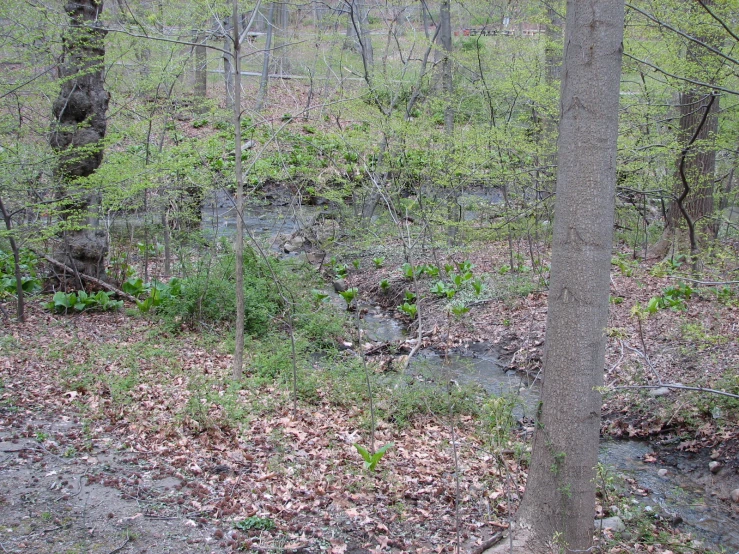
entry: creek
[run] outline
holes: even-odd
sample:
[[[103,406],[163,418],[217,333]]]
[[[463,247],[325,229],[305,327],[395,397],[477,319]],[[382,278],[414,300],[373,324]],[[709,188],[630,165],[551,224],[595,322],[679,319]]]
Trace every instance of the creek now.
[[[637,487],[645,492],[645,496],[633,499],[634,506],[673,521],[683,530],[691,533],[709,547],[724,548],[726,552],[739,554],[739,523],[732,515],[730,506],[713,496],[693,476],[695,465],[688,471],[683,471],[680,464],[670,467],[644,461],[654,454],[655,448],[649,442],[632,440],[605,441],[601,443],[600,460],[605,467],[612,468],[619,474],[635,481]],[[463,350],[440,354],[432,350],[421,350],[414,357],[408,371],[436,383],[455,381],[461,385],[476,384],[492,395],[515,394],[520,398],[514,413],[518,420],[531,419],[539,397],[538,385],[526,382],[517,372],[508,370],[506,361],[493,344],[476,343]],[[247,209],[245,224],[252,234],[267,239],[273,249],[284,253],[283,246],[285,240],[311,225],[322,208],[310,206],[295,207],[286,201],[281,204]],[[365,339],[377,343],[401,343],[409,338],[404,325],[378,306],[364,304],[360,306],[364,313],[360,323]],[[232,202],[225,194],[219,193],[204,211],[203,230],[213,236],[231,236],[235,231],[235,213]],[[341,297],[331,291],[331,301],[341,310],[347,306]],[[495,193],[490,193],[484,200],[500,202]],[[701,475],[707,474],[707,460],[699,470]],[[300,250],[289,255],[296,256]],[[629,514],[622,514],[626,520]]]

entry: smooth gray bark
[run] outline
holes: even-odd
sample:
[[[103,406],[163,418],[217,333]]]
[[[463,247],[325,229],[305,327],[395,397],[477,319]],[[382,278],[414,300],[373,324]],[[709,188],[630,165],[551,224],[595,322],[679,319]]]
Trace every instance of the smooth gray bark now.
[[[271,53],[274,15],[275,11],[275,3],[271,2],[269,9],[266,27],[266,42],[263,60],[263,65],[255,111],[260,112],[265,105],[267,97],[269,81],[269,69]]]
[[[594,528],[595,482],[602,401],[598,387],[602,387],[609,302],[609,281],[614,215],[619,94],[624,16],[624,0],[568,0],[567,11],[558,148],[559,163],[548,309],[542,399],[538,412],[531,465],[525,496],[516,517],[514,552],[550,552],[554,544],[565,552],[586,552],[592,545]],[[507,544],[502,551],[510,551]]]
[[[244,280],[244,223],[243,219],[244,197],[242,168],[241,121],[241,48],[238,15],[238,0],[233,0],[233,9],[232,13],[233,29],[234,87],[233,117],[235,132],[234,140],[235,146],[236,206],[237,217],[236,221],[235,252],[235,268],[236,310],[235,349],[232,372],[234,380],[240,380],[243,374],[244,331],[245,311]]]

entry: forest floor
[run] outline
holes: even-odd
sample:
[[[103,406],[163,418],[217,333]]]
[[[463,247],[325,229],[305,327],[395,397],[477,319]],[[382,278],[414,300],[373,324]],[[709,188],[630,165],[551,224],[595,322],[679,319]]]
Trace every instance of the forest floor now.
[[[281,551],[286,552],[453,552],[458,543],[463,552],[477,552],[504,529],[524,489],[530,422],[521,421],[505,448],[492,448],[479,421],[474,416],[421,412],[405,426],[378,420],[375,446],[393,443],[374,471],[366,471],[354,444],[370,445],[367,407],[339,401],[341,382],[328,380],[294,404],[287,384],[260,381],[241,386],[230,381],[231,357],[227,341],[216,333],[165,333],[155,320],[123,313],[51,314],[34,301],[25,324],[4,324],[0,336],[0,551],[4,552],[68,553]],[[613,266],[603,435],[660,441],[646,461],[678,467],[687,463],[702,473],[702,482],[736,520],[739,504],[731,502],[730,491],[739,488],[737,400],[695,391],[618,388],[673,383],[739,392],[739,303],[729,288],[696,285],[680,298],[664,291],[682,283],[680,267],[639,263],[624,256]],[[498,275],[484,299],[470,302],[471,309],[462,319],[449,316],[444,300],[426,301],[420,333],[424,348],[463,349],[481,341],[507,348],[510,367],[534,377],[540,371],[546,319],[546,294],[514,272],[500,274],[509,256],[501,246],[465,252],[477,275]],[[656,517],[617,536],[609,529],[599,535],[598,546],[603,552],[708,552],[684,534],[674,518]],[[411,284],[398,275],[391,253],[400,249],[388,245],[384,267],[370,269],[375,250],[363,252],[362,270],[350,271],[346,281],[392,311]],[[658,309],[641,320],[633,315],[633,307],[664,297],[685,301],[671,309]],[[415,345],[410,337],[390,348],[370,344],[377,354],[405,355]],[[730,281],[734,252],[704,280]],[[627,480],[618,494],[624,501],[646,492]],[[600,515],[612,515],[606,504],[598,507]],[[377,284],[388,278],[387,292]]]

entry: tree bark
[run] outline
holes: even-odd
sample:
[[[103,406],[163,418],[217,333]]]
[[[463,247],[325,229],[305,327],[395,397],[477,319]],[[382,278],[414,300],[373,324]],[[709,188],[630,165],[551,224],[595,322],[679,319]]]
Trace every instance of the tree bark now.
[[[680,124],[679,139],[681,144],[688,145],[693,137],[695,146],[686,154],[685,167],[685,175],[690,187],[690,195],[681,203],[694,224],[713,215],[714,207],[713,197],[716,162],[716,151],[711,142],[718,129],[719,96],[715,97],[711,104],[711,94],[707,91],[691,90],[680,94]],[[684,187],[678,169],[676,177],[675,195],[668,212],[668,227],[675,229],[685,222],[676,200],[682,193]],[[702,227],[714,238],[718,229],[715,222],[711,221]],[[709,109],[706,120],[701,124],[707,109]],[[678,159],[678,166],[682,162]]]
[[[50,145],[59,157],[55,171],[59,186],[59,198],[65,198],[62,217],[69,223],[56,256],[81,273],[99,278],[105,276],[105,261],[108,251],[107,235],[100,230],[88,227],[88,211],[95,198],[88,190],[70,190],[69,183],[77,178],[90,176],[101,164],[103,156],[103,141],[106,131],[106,113],[110,96],[104,88],[103,74],[105,49],[104,40],[106,33],[97,22],[103,7],[103,0],[79,0],[65,4],[70,26],[63,39],[63,62],[60,72],[62,82],[59,95],[52,107],[54,123],[50,136]]]
[[[274,32],[273,39],[275,43],[274,49],[271,55],[274,68],[274,73],[278,75],[289,75],[291,70],[288,49],[289,13],[288,4],[284,2],[277,2],[272,19],[274,27]]]
[[[234,380],[240,380],[243,373],[244,330],[245,312],[244,277],[244,222],[243,218],[244,198],[242,166],[241,123],[241,67],[240,63],[241,51],[240,35],[238,21],[238,0],[233,0],[233,57],[235,61],[234,88],[234,105],[233,110],[235,134],[234,140],[235,144],[236,208],[235,266],[236,310],[235,349],[232,372]]]
[[[264,54],[262,71],[255,109],[256,112],[260,112],[267,103],[269,80],[269,71],[272,43],[274,15],[275,11],[275,3],[271,1],[268,14],[266,29],[266,42]]]
[[[548,310],[542,398],[538,412],[531,464],[525,496],[516,517],[514,551],[531,553],[550,552],[554,545],[564,552],[587,551],[592,546],[594,527],[595,483],[602,399],[598,387],[602,386],[608,316],[609,281],[614,215],[619,94],[624,14],[624,0],[568,0],[558,146],[559,164]],[[510,552],[507,544],[500,551]]]
[[[201,113],[204,109],[204,105],[207,95],[207,64],[206,37],[204,34],[196,33],[195,38],[197,45],[194,49],[194,57],[195,69],[194,74],[195,80],[194,95],[198,104],[197,111]]]

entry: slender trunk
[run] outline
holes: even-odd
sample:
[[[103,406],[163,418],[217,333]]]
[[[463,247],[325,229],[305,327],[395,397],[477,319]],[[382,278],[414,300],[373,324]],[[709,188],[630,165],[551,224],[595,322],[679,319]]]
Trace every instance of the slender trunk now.
[[[198,109],[200,111],[204,110],[203,103],[205,102],[207,94],[207,58],[205,41],[206,37],[201,34],[196,34],[195,39],[197,46],[195,46],[195,72],[195,83],[194,92],[196,100],[199,104]]]
[[[234,101],[233,114],[235,130],[235,162],[236,184],[236,206],[237,218],[236,222],[235,267],[236,306],[237,310],[235,336],[235,347],[233,371],[233,377],[236,381],[241,379],[243,372],[244,333],[245,309],[244,284],[244,224],[243,217],[244,197],[242,167],[241,122],[241,68],[240,61],[241,49],[238,20],[238,0],[233,0],[233,56],[235,68],[234,81]]]
[[[7,212],[1,197],[0,199],[0,212],[4,220],[12,253],[13,253],[16,284],[17,308],[17,320],[22,323],[25,322],[25,305],[24,292],[22,286],[22,274],[20,264],[20,258],[18,245],[12,232],[12,222],[10,214]]]
[[[264,54],[262,72],[255,110],[259,113],[265,105],[268,95],[269,75],[269,71],[274,21],[275,3],[271,2],[267,20],[266,42]]]
[[[224,79],[226,94],[226,99],[227,107],[233,109],[235,105],[234,92],[234,78],[233,59],[231,54],[232,50],[232,45],[231,40],[227,35],[224,39],[223,49]],[[234,32],[238,33],[238,26]]]
[[[615,0],[568,0],[559,130],[559,164],[547,322],[542,400],[539,406],[530,471],[525,495],[517,516],[517,528],[527,545],[513,552],[550,552],[552,539],[563,552],[586,552],[592,547],[595,498],[595,468],[597,464],[602,399],[599,390],[603,383],[614,211],[616,152],[618,129],[619,87],[624,19],[624,2]]]
[[[272,54],[272,60],[275,68],[274,73],[278,75],[286,75],[290,74],[290,62],[288,54],[288,42],[289,18],[288,3],[280,2],[276,4],[276,8],[271,19],[275,28],[275,34],[274,38],[275,44],[274,52]]]
[[[439,37],[443,50],[444,57],[442,61],[442,90],[444,94],[446,103],[444,120],[446,135],[452,135],[454,127],[454,111],[452,107],[453,82],[452,69],[452,61],[451,57],[452,51],[451,18],[450,0],[443,0],[440,11],[440,22],[441,30]]]

